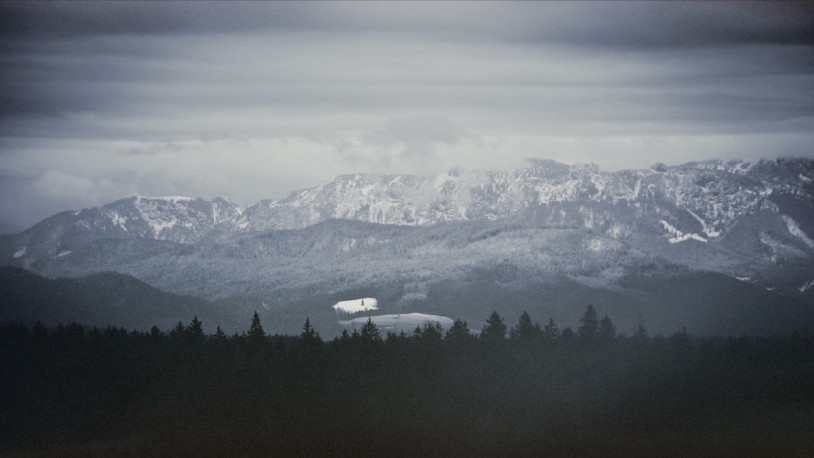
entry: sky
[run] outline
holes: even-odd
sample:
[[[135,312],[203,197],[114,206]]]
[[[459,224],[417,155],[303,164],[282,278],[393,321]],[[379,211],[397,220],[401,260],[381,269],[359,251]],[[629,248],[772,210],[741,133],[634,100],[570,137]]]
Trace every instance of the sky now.
[[[221,196],[242,204],[286,195],[348,172],[434,174],[459,166],[473,170],[521,167],[527,158],[546,158],[568,163],[595,163],[605,170],[645,168],[657,162],[672,164],[716,158],[750,160],[783,156],[814,157],[814,3],[631,2],[321,3],[1,2],[0,7],[0,233],[15,233],[59,211],[96,206],[130,195]]]

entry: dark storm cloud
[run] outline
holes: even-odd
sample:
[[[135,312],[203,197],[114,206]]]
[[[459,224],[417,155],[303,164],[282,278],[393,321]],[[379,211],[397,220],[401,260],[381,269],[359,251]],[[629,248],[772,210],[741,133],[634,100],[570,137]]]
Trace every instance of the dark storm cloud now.
[[[226,33],[265,30],[329,30],[360,33],[372,31],[439,33],[485,39],[503,38],[516,40],[565,42],[638,48],[739,44],[814,44],[814,5],[809,2],[654,2],[548,3],[544,5],[527,2],[509,4],[457,2],[431,5],[418,3],[394,2],[379,4],[368,2],[284,2],[262,3],[138,2],[4,2],[0,8],[0,37],[7,39],[36,37],[65,39],[104,35],[142,35],[184,33]]]
[[[243,202],[282,195],[337,174],[361,171],[435,173],[460,163],[468,167],[509,167],[532,155],[568,161],[597,162],[605,168],[642,167],[658,161],[672,163],[715,157],[752,159],[779,154],[814,156],[814,9],[811,3],[543,2],[494,3],[180,2],[0,2],[0,174],[2,231],[18,230],[57,209],[95,205],[129,194],[225,195]]]

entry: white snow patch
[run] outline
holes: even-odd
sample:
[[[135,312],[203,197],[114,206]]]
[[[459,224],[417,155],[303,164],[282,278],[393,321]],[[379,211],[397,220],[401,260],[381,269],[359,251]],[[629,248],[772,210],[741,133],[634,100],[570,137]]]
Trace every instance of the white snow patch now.
[[[700,236],[691,232],[690,234],[685,234],[681,236],[675,237],[669,239],[669,243],[673,244],[678,243],[692,239],[700,242],[707,243],[707,240]]]
[[[66,250],[64,251],[62,251],[56,255],[57,258],[61,257],[66,256],[72,253],[72,251]]]
[[[128,217],[119,215],[119,213],[114,211],[110,214],[110,218],[113,223],[121,228],[125,231],[127,231],[128,230],[126,226],[127,220],[128,222]]]
[[[807,177],[802,174],[799,174],[799,176],[800,180],[806,183],[808,183],[812,181],[812,179]]]
[[[598,252],[602,251],[604,247],[602,240],[598,239],[591,239],[587,247],[589,251]]]
[[[668,233],[674,237],[669,238],[669,243],[673,244],[685,241],[690,239],[702,242],[707,244],[707,240],[700,236],[694,233],[690,233],[686,234],[680,231],[665,221],[660,219],[660,222]]]
[[[377,299],[373,298],[360,298],[360,299],[341,301],[332,306],[335,310],[347,313],[355,313],[373,310],[377,310]]]
[[[664,220],[660,220],[660,222],[666,231],[667,230],[670,235],[677,236],[683,235],[683,232],[680,231]]]
[[[633,193],[631,197],[631,200],[636,200],[638,197],[640,193],[641,189],[642,180],[640,177],[639,180],[638,178],[634,187]]]
[[[800,293],[802,293],[814,286],[814,280],[811,281],[806,283],[802,285],[799,289]]]
[[[791,218],[785,215],[781,215],[787,227],[789,232],[794,236],[799,238],[807,245],[812,248],[814,248],[814,241],[809,238],[800,228],[796,222]]]
[[[454,321],[450,317],[418,313],[409,313],[407,314],[396,314],[378,315],[367,317],[361,317],[346,321],[340,321],[339,323],[344,326],[350,326],[363,325],[367,322],[368,318],[381,329],[399,329],[409,331],[418,326],[422,326],[426,323],[433,324],[437,322],[444,328],[448,328],[452,326]]]
[[[687,210],[690,215],[694,217],[701,225],[703,231],[708,237],[713,238],[719,237],[721,235],[720,231],[715,230],[709,225],[700,217],[697,214],[690,210]]]
[[[218,218],[220,213],[220,209],[217,203],[213,202],[212,205],[212,216],[213,224],[217,224],[218,222]]]
[[[156,237],[165,229],[170,229],[174,227],[178,222],[174,217],[171,221],[164,221],[148,220],[148,223],[153,230]]]
[[[15,252],[13,256],[15,258],[19,258],[25,255],[26,253],[26,247],[22,247],[22,248]]]
[[[736,276],[735,278],[740,281],[744,282],[748,282],[751,281],[751,277],[746,276],[742,277],[740,276]]]

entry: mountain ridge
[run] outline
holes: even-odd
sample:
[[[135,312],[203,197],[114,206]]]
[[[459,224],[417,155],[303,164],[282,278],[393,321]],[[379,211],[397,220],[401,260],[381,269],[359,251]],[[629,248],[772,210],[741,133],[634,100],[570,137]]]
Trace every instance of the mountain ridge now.
[[[38,320],[49,326],[77,322],[91,326],[126,326],[145,331],[155,324],[162,330],[169,330],[179,321],[186,323],[194,316],[204,319],[207,331],[213,331],[218,323],[228,330],[235,331],[250,317],[244,312],[243,320],[237,320],[217,306],[196,297],[177,295],[159,290],[129,275],[111,272],[102,272],[75,278],[49,279],[32,272],[9,266],[0,266],[0,322],[17,321],[32,323]]]
[[[329,219],[346,219],[396,225],[429,225],[441,222],[500,219],[535,206],[567,202],[594,202],[618,206],[641,206],[657,198],[687,213],[698,224],[679,222],[677,230],[694,234],[705,239],[719,237],[721,228],[738,216],[758,208],[775,192],[813,201],[814,161],[789,158],[754,162],[712,160],[672,166],[657,164],[649,169],[603,172],[594,164],[568,165],[548,160],[529,160],[526,167],[504,171],[454,169],[442,175],[383,175],[363,173],[341,175],[314,187],[294,191],[281,200],[264,200],[242,207],[223,198],[206,199],[189,197],[127,197],[102,206],[57,214],[22,232],[26,233],[58,217],[81,229],[107,231],[114,236],[131,236],[193,244],[216,228],[230,233],[274,229],[297,229]],[[607,228],[611,237],[625,236],[624,227]],[[590,228],[590,217],[586,216],[581,223]]]
[[[0,264],[18,266],[48,277],[75,277],[109,270],[130,275],[163,290],[248,307],[284,307],[316,297],[335,302],[342,291],[360,291],[372,298],[384,290],[390,299],[380,301],[384,312],[400,311],[442,282],[463,282],[475,272],[515,272],[513,279],[497,287],[515,289],[534,283],[569,281],[609,291],[623,289],[624,278],[650,266],[721,274],[772,294],[814,304],[814,161],[802,158],[752,162],[708,161],[669,167],[658,164],[649,169],[604,172],[594,165],[571,166],[551,161],[531,161],[526,167],[508,171],[468,171],[456,169],[442,175],[428,176],[358,174],[341,176],[315,187],[297,191],[278,201],[269,200],[242,207],[223,199],[127,197],[100,207],[56,214],[19,234],[0,236]]]

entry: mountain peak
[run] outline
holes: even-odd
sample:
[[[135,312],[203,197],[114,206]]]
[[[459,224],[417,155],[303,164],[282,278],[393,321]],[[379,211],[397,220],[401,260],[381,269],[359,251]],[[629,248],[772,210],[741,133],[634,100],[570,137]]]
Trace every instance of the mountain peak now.
[[[210,200],[186,196],[132,197],[63,217],[64,233],[86,234],[99,231],[107,236],[147,238],[192,244],[214,231],[220,234],[276,229],[297,229],[330,219],[344,219],[392,225],[424,226],[451,221],[495,220],[532,214],[539,225],[589,228],[615,238],[629,238],[641,231],[664,234],[667,239],[676,239],[675,234],[665,232],[663,221],[677,232],[691,235],[681,240],[695,240],[692,234],[708,239],[727,234],[738,219],[768,209],[800,221],[800,232],[814,239],[805,211],[785,211],[784,195],[808,209],[814,201],[810,184],[814,178],[814,161],[791,158],[751,163],[735,160],[711,160],[672,166],[657,164],[647,170],[603,171],[595,164],[570,165],[551,160],[531,158],[523,169],[500,171],[466,170],[460,167],[438,175],[380,175],[368,173],[344,174],[317,186],[295,191],[282,200],[266,200],[244,207],[220,198]]]
[[[316,267],[326,255],[357,266],[362,275],[378,269],[367,266],[369,249],[393,264],[433,269],[434,263],[455,272],[469,257],[444,261],[454,250],[470,250],[486,263],[504,258],[529,265],[530,272],[577,272],[581,275],[617,276],[624,266],[649,259],[664,260],[670,264],[715,271],[795,294],[810,294],[814,261],[814,214],[813,161],[708,161],[640,170],[602,171],[595,165],[567,165],[555,161],[532,160],[526,168],[510,170],[456,170],[431,176],[348,174],[311,188],[295,191],[282,200],[265,200],[243,208],[224,199],[134,196],[94,208],[54,215],[20,234],[0,238],[0,260],[8,264],[44,271],[64,272],[73,265],[103,266],[146,275],[163,282],[174,268],[187,269],[199,262],[186,254],[232,260],[229,268],[240,269],[243,264],[255,266],[241,275],[258,275],[272,283],[289,274],[272,266],[279,258],[288,263],[302,256],[313,256]],[[173,258],[172,267],[157,271],[151,259],[161,253]],[[312,270],[314,279],[332,275],[328,272]],[[214,278],[210,272],[201,272],[198,281]],[[411,233],[425,241],[415,245]]]
[[[132,197],[138,201],[143,200],[164,201],[174,203],[183,202],[187,202],[192,201],[200,199],[198,198],[183,196],[146,196],[136,195]]]

